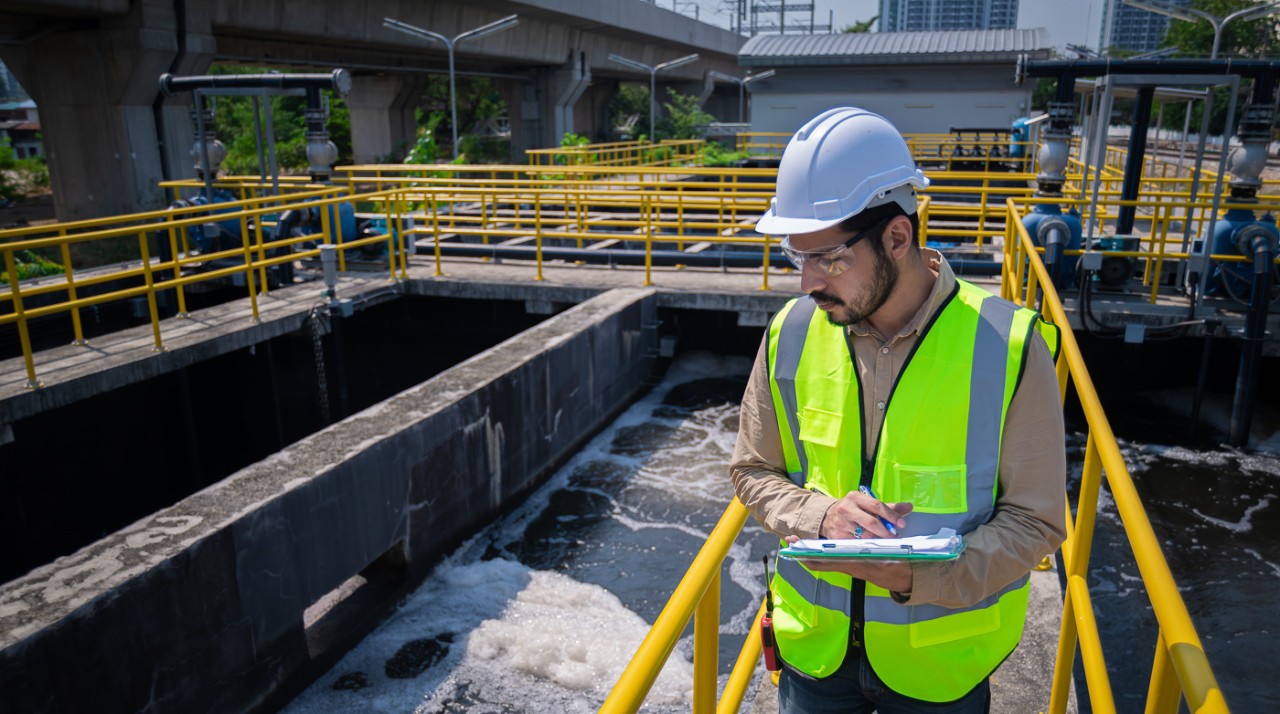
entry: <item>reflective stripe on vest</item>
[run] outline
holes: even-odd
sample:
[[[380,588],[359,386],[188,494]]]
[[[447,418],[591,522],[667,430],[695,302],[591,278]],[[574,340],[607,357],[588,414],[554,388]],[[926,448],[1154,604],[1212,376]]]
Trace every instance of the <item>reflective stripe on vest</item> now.
[[[795,300],[779,313],[770,329],[770,375],[787,469],[800,484],[838,498],[868,480],[884,501],[912,501],[917,505],[902,536],[930,533],[949,526],[965,534],[991,519],[996,495],[1001,434],[1006,411],[1021,370],[1030,331],[1039,329],[1056,352],[1057,334],[1034,314],[959,280],[954,293],[919,340],[893,389],[870,478],[861,473],[864,435],[843,417],[862,419],[860,394],[843,327],[831,326],[809,298]],[[957,699],[982,680],[1014,647],[1022,631],[1028,579],[1024,577],[979,603],[960,609],[894,603],[883,589],[867,583],[864,613],[868,655],[879,676],[897,692],[933,702]],[[855,615],[849,576],[811,572],[795,561],[779,560],[775,584],[775,624],[780,652],[789,664],[813,676],[825,677],[838,669],[847,649],[849,623]],[[936,667],[948,668],[952,674],[917,676]],[[924,413],[912,405],[929,403]]]

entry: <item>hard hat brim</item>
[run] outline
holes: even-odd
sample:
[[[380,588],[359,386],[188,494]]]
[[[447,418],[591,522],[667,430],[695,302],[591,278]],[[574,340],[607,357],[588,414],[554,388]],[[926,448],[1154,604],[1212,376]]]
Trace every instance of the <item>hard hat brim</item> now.
[[[897,203],[906,215],[917,213],[918,207],[915,191],[916,187],[923,188],[928,186],[929,182],[919,171],[918,178],[873,196],[865,205],[850,213],[832,218],[785,217],[777,215],[776,208],[777,202],[773,201],[768,209],[755,226],[756,233],[771,235],[797,235],[815,232],[838,224],[849,218],[870,208],[889,203]]]
[[[839,224],[848,217],[843,217],[832,220],[824,220],[805,218],[791,218],[778,216],[772,207],[765,212],[755,226],[755,232],[766,235],[795,235],[811,233]]]

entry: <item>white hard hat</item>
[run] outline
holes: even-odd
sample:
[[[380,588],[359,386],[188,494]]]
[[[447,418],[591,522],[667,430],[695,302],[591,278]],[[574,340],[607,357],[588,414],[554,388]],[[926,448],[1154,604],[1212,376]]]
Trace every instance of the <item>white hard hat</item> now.
[[[915,190],[925,188],[930,184],[923,172],[917,169],[906,143],[896,128],[881,116],[858,108],[842,107],[829,110],[812,119],[793,136],[782,155],[777,178],[777,192],[769,208],[756,225],[756,231],[763,234],[790,235],[814,232],[836,224],[868,208],[896,201],[908,215],[916,212]]]

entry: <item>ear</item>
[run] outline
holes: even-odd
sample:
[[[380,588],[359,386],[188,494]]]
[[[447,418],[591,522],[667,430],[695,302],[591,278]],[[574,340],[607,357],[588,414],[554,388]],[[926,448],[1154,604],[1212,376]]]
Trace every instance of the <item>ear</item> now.
[[[911,226],[910,220],[905,216],[899,215],[890,220],[886,226],[882,235],[883,244],[887,252],[895,261],[901,260],[912,250],[915,239]]]

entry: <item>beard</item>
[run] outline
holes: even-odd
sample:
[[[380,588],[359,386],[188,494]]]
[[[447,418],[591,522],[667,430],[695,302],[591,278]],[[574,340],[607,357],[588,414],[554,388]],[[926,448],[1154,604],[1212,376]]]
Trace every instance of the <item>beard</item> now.
[[[864,292],[846,301],[830,293],[820,292],[811,293],[811,298],[834,303],[838,306],[826,312],[831,325],[846,326],[864,321],[881,308],[890,297],[899,277],[898,266],[887,255],[882,246],[873,243],[874,262],[871,281]]]

